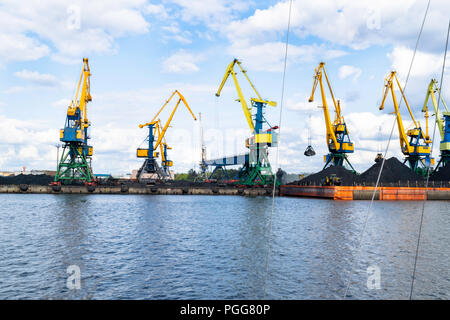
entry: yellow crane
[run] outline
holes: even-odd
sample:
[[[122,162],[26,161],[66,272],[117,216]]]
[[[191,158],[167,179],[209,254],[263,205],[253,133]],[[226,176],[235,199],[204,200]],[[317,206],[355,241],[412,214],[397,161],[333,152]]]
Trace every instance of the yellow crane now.
[[[197,120],[183,95],[176,89],[150,122],[144,124],[140,124],[139,128],[147,127],[149,129],[149,133],[146,139],[148,140],[148,148],[137,148],[137,158],[146,158],[136,177],[140,180],[143,173],[151,173],[156,174],[157,179],[161,180],[165,180],[170,178],[169,168],[173,166],[173,162],[167,158],[167,150],[172,149],[166,144],[165,135],[167,130],[181,102],[184,104],[192,116],[194,120]],[[178,100],[165,125],[163,127],[161,121],[157,118],[176,94],[178,96]],[[156,160],[161,155],[161,168],[158,164]],[[160,153],[155,151],[160,149]]]
[[[440,95],[440,90],[437,84],[437,80],[432,79],[428,86],[424,104],[422,110],[425,114],[425,118],[428,119],[428,102],[430,97],[434,108],[435,121],[439,131],[441,140],[440,143],[440,153],[441,157],[436,167],[436,171],[441,165],[446,166],[450,161],[450,113],[441,93]],[[439,107],[438,100],[436,96],[436,92],[440,96],[440,100],[444,107],[445,111],[441,113]],[[427,120],[426,136],[429,137],[428,121]]]
[[[335,99],[325,68],[325,62],[320,62],[318,67],[314,70],[314,78],[312,90],[309,102],[314,102],[314,95],[318,85],[320,86],[320,89],[322,101],[322,107],[324,115],[326,131],[326,142],[330,153],[324,156],[325,165],[324,170],[328,165],[343,166],[346,162],[354,172],[355,171],[348,159],[347,154],[354,152],[354,145],[350,140],[347,126],[341,112],[340,101]],[[335,117],[333,123],[331,120],[326,97],[325,88],[323,82],[323,77],[324,75],[330,93],[332,98],[333,104],[335,111]]]
[[[88,59],[84,57],[83,65],[75,96],[68,107],[64,129],[60,129],[60,141],[64,142],[63,151],[59,161],[53,185],[58,185],[62,183],[71,183],[77,181],[82,181],[89,185],[94,183],[94,178],[91,167],[91,157],[93,153],[93,147],[88,145],[88,130],[90,123],[87,117],[87,105],[92,99],[90,92],[90,71]]]
[[[265,185],[273,183],[273,175],[268,157],[268,147],[275,147],[279,138],[275,130],[279,127],[271,127],[268,123],[264,116],[264,108],[268,105],[276,108],[276,102],[262,99],[260,95],[242,67],[241,63],[238,59],[234,59],[227,67],[223,78],[216,93],[218,98],[230,74],[233,79],[239,99],[238,100],[241,104],[244,114],[252,135],[250,138],[246,139],[246,147],[250,149],[250,153],[243,156],[237,156],[215,160],[206,161],[206,165],[216,166],[216,169],[229,165],[234,165],[243,164],[240,175],[239,183],[246,185]],[[234,69],[236,65],[238,66],[258,98],[250,98],[251,107],[248,106],[239,83]],[[266,123],[269,127],[269,129],[264,130],[262,126]],[[252,115],[252,108],[256,109],[256,113]]]
[[[411,169],[417,173],[422,175],[426,174],[426,169],[434,164],[434,160],[431,156],[431,149],[430,147],[431,141],[428,133],[423,131],[419,122],[415,118],[414,116],[397,77],[396,71],[392,71],[385,79],[384,84],[383,98],[379,109],[383,111],[385,102],[389,92],[391,92],[399,135],[400,146],[402,152],[405,156],[405,162],[408,162]],[[397,85],[408,110],[410,116],[413,122],[413,128],[406,131],[404,126],[394,88],[395,85]],[[426,116],[426,125],[428,128],[428,119]]]

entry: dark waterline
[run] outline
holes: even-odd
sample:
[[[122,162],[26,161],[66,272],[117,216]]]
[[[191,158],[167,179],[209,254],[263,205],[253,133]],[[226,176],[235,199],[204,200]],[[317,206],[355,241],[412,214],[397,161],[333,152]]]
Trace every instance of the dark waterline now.
[[[1,194],[0,223],[0,299],[259,299],[263,297],[268,230],[272,201],[270,197],[208,196],[56,195],[35,195]],[[343,202],[315,199],[276,198],[275,203],[267,294],[267,299],[341,299],[369,203],[357,201]],[[353,299],[408,299],[420,216],[422,202],[375,202],[349,293]],[[450,299],[450,248],[450,202],[430,202],[426,202],[426,208],[414,298],[431,299]],[[78,265],[81,270],[81,290],[66,289],[67,269],[68,265]],[[368,266],[377,266],[381,272],[381,290],[367,289]]]

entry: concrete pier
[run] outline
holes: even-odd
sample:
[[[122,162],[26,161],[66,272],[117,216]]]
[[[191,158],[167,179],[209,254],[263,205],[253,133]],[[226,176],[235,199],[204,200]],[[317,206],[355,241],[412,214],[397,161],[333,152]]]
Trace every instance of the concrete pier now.
[[[254,196],[271,196],[273,191],[272,187],[262,188],[249,188],[227,187],[178,187],[144,186],[136,187],[124,185],[120,186],[98,186],[94,187],[78,186],[61,186],[59,190],[55,189],[50,186],[32,185],[0,185],[0,193],[44,194],[137,194],[160,195],[231,195]],[[276,195],[278,195],[278,190],[276,190]]]

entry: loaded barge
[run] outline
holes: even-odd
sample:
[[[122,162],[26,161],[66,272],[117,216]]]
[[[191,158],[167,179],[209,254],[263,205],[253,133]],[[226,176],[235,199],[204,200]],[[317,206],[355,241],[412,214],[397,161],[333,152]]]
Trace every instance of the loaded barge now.
[[[311,186],[289,185],[281,185],[279,192],[279,196],[307,197],[322,198],[336,200],[370,200],[372,199],[375,188],[374,186]],[[374,200],[408,200],[412,201],[431,200],[450,200],[450,187],[435,187],[431,186],[427,188],[423,187],[387,187],[384,186],[376,188]]]

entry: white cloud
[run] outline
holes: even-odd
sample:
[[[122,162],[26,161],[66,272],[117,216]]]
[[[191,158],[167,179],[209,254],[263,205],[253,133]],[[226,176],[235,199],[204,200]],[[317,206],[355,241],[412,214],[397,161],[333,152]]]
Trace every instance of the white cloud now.
[[[361,74],[362,74],[362,70],[359,68],[352,66],[348,65],[344,65],[340,67],[338,73],[341,80],[345,79],[349,77],[353,77],[353,81],[357,81]]]
[[[197,63],[203,60],[204,58],[202,54],[197,54],[188,52],[182,49],[181,49],[163,61],[163,71],[170,73],[179,73],[183,74],[196,72],[200,70],[198,66]]]
[[[202,0],[170,0],[170,2],[175,4],[181,8],[180,18],[184,21],[194,23],[202,22],[212,28],[219,28],[234,18],[237,13],[244,11],[249,8],[251,1],[231,0],[209,0],[207,3]]]
[[[164,26],[163,25],[162,30],[166,31],[166,34],[162,35],[164,40],[171,39],[183,44],[188,44],[192,43],[192,35],[190,31],[180,29],[180,27],[177,22],[174,22],[169,25]]]
[[[322,104],[316,101],[312,102],[308,102],[309,96],[305,95],[295,94],[292,98],[288,98],[286,101],[286,107],[288,110],[313,113],[313,112],[320,112],[321,110],[320,106]]]
[[[254,70],[267,71],[273,71],[277,72],[283,70],[284,59],[285,55],[285,43],[281,42],[266,42],[259,44],[254,44],[242,42],[233,42],[229,49],[230,54],[237,57],[244,62],[246,66]],[[309,63],[314,62],[320,59],[326,60],[339,57],[347,54],[343,51],[339,50],[330,50],[324,45],[304,45],[298,46],[294,45],[290,45],[288,49],[288,63],[292,65],[296,63]]]
[[[28,145],[20,148],[17,156],[21,159],[27,160],[31,159],[35,159],[39,157],[39,153],[37,148],[33,145]]]
[[[443,52],[437,53],[425,52],[418,50],[415,57],[411,70],[406,92],[407,99],[415,114],[420,112],[424,100],[427,87],[432,78],[440,80],[443,62]],[[391,68],[396,71],[401,85],[404,87],[406,79],[413,55],[413,50],[402,46],[396,46],[388,56],[391,62]],[[450,97],[450,86],[446,85],[450,80],[450,56],[447,54],[446,69],[444,73],[443,88],[442,92],[445,99]],[[398,100],[401,93],[397,93]],[[388,70],[386,70],[386,75],[388,74]]]
[[[125,0],[103,1],[73,0],[69,1],[49,0],[28,3],[25,10],[23,3],[11,0],[4,0],[0,5],[0,58],[17,61],[36,60],[45,56],[52,55],[57,61],[68,62],[91,53],[97,53],[101,54],[114,52],[116,48],[115,39],[128,34],[139,34],[148,32],[149,24],[144,18],[143,13],[147,4],[145,0]]]
[[[15,94],[21,92],[25,90],[25,88],[21,86],[12,86],[14,87],[10,87],[3,91],[6,94]]]
[[[71,101],[72,100],[66,99],[62,99],[58,100],[52,103],[52,106],[59,108],[62,107],[66,107],[66,108],[70,105]]]
[[[30,71],[25,69],[24,70],[16,72],[14,74],[17,78],[28,81],[34,84],[36,84],[42,86],[54,86],[58,84],[58,82],[55,76],[48,74],[42,74],[38,72],[34,71]]]
[[[42,58],[50,53],[49,47],[45,45],[34,39],[27,37],[22,34],[2,34],[0,30],[0,58],[9,62],[14,61],[23,61],[36,60]]]
[[[164,5],[160,4],[147,4],[149,5],[145,6],[144,12],[147,14],[153,15],[156,18],[162,20],[169,18],[169,14],[167,10]]]
[[[18,170],[24,165],[29,168],[38,169],[53,169],[56,157],[56,150],[54,146],[58,140],[58,130],[53,130],[48,128],[48,124],[39,121],[31,120],[17,120],[0,115],[0,143],[5,151],[0,156],[0,164],[3,170]]]
[[[346,46],[356,49],[363,49],[376,44],[400,44],[413,45],[417,36],[419,23],[422,19],[426,5],[424,1],[407,0],[399,1],[382,0],[375,2],[370,0],[350,1],[325,0],[318,2],[303,0],[298,0],[293,3],[291,26],[293,33],[302,38],[310,36],[317,37],[333,44]],[[286,32],[289,1],[283,1],[264,9],[257,9],[252,16],[239,20],[234,21],[225,28],[230,39],[250,39],[259,42],[279,36],[280,32]],[[439,21],[447,21],[448,2],[444,0],[436,0],[431,5],[423,36],[427,43],[427,48],[434,49],[442,47],[442,35],[447,27]],[[417,21],[415,27],[411,27],[411,21]]]
[[[442,68],[443,58],[443,54],[436,54],[423,52],[419,50],[416,53],[410,76],[413,77],[429,77],[435,75],[440,74]],[[399,76],[405,78],[408,72],[414,52],[412,49],[407,48],[403,46],[396,46],[393,50],[388,56],[392,63],[392,68],[397,71]],[[447,70],[449,67],[447,62],[447,64]]]

